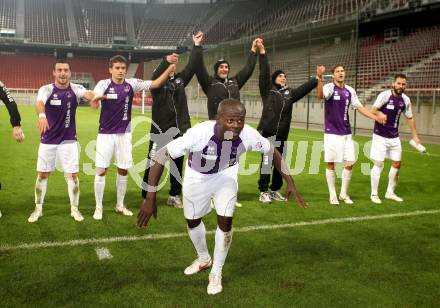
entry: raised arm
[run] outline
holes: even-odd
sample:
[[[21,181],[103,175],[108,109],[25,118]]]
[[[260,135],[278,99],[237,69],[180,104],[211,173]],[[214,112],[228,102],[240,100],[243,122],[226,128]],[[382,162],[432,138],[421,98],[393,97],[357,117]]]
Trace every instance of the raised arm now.
[[[277,149],[276,150],[272,145],[271,150],[273,153],[273,163],[275,167],[278,171],[283,177],[286,182],[286,201],[292,193],[296,202],[299,207],[307,208],[308,204],[304,200],[297,189],[295,185],[292,177],[290,174],[289,169],[282,156]]]
[[[318,98],[323,99],[324,96],[323,91],[323,75],[325,71],[325,66],[321,65],[317,65],[316,72],[317,83],[316,87],[317,95]]]
[[[156,89],[162,86],[169,77],[170,73],[174,71],[176,67],[175,64],[170,64],[166,70],[156,79],[152,80],[150,88],[150,90],[152,89]]]
[[[259,51],[259,63],[260,67],[259,82],[259,88],[261,97],[264,97],[268,95],[271,88],[271,84],[270,69],[268,57],[265,50],[264,46],[261,42],[257,43],[257,44]]]
[[[147,193],[146,197],[143,201],[142,205],[138,214],[138,220],[137,225],[140,227],[146,227],[152,215],[157,218],[156,192],[156,188],[163,172],[165,162],[170,158],[166,147],[163,147],[156,153],[154,157],[151,161],[148,179]]]
[[[190,82],[199,64],[198,63],[201,51],[201,43],[203,38],[203,34],[204,33],[200,32],[195,35],[193,35],[193,41],[194,45],[192,50],[187,64],[183,70],[179,73],[184,82],[185,86]]]
[[[153,71],[151,79],[153,80],[159,78],[162,73],[167,69],[169,65],[173,63],[176,64],[178,60],[178,55],[174,53],[163,58],[158,67]]]
[[[235,77],[237,79],[237,83],[240,90],[251,76],[254,70],[256,64],[257,58],[257,42],[261,40],[262,39],[258,38],[253,41],[246,64],[245,65],[238,73]]]
[[[200,42],[200,47],[197,48],[196,61],[196,75],[199,83],[204,93],[206,94],[210,83],[209,78],[210,80],[210,77],[208,73],[204,62],[203,51],[201,44],[203,40],[203,35],[202,33],[202,38]]]

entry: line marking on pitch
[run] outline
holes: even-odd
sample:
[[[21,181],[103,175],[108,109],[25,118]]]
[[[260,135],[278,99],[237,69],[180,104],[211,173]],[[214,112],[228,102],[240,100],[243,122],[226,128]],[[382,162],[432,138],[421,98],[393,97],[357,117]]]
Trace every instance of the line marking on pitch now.
[[[112,254],[111,254],[109,249],[104,247],[96,247],[95,250],[99,260],[109,259],[113,258]]]
[[[94,238],[66,241],[30,243],[24,243],[16,245],[0,245],[0,252],[4,252],[20,250],[31,250],[45,248],[73,246],[92,245],[98,244],[120,242],[142,241],[188,237],[187,232],[183,233],[148,234],[141,236],[124,236],[105,238]],[[262,230],[268,230],[283,229],[317,225],[333,224],[351,222],[356,222],[394,218],[408,217],[426,215],[439,214],[440,210],[417,210],[419,211],[397,213],[391,214],[376,215],[358,216],[342,218],[334,218],[318,220],[306,221],[284,224],[264,225],[243,227],[239,228],[234,228],[234,232],[241,233]],[[216,230],[207,231],[207,234],[214,234]]]

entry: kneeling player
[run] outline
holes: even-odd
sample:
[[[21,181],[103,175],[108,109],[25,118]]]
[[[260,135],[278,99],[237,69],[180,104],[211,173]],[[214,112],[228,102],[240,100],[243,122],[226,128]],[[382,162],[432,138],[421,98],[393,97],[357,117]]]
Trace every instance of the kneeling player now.
[[[273,153],[274,164],[287,182],[286,193],[286,199],[292,192],[298,205],[304,207],[308,206],[296,189],[287,167],[279,152],[271,146],[270,142],[259,134],[256,130],[245,124],[245,108],[238,100],[226,99],[219,104],[216,121],[209,121],[203,122],[189,129],[183,136],[172,141],[165,147],[159,150],[154,158],[155,163],[151,167],[148,181],[149,189],[138,216],[138,226],[145,226],[153,214],[155,217],[157,213],[155,188],[163,171],[163,165],[170,157],[174,159],[184,155],[189,152],[188,163],[184,176],[183,185],[183,199],[184,215],[187,221],[189,235],[197,252],[198,258],[183,271],[187,275],[191,275],[212,266],[207,289],[207,294],[216,294],[222,291],[222,270],[232,239],[232,218],[235,208],[238,187],[237,180],[239,156],[246,151],[256,151],[264,154]],[[210,203],[213,198],[217,216],[218,226],[215,235],[214,259],[209,254],[206,241],[206,229],[201,219],[211,211]]]
[[[375,163],[371,171],[371,201],[377,204],[381,204],[381,200],[378,195],[378,186],[385,158],[389,158],[392,162],[389,174],[388,187],[384,198],[400,202],[404,200],[395,194],[395,189],[401,164],[402,149],[398,131],[400,116],[401,112],[406,116],[408,125],[411,130],[413,139],[417,144],[421,144],[417,134],[415,122],[412,115],[410,98],[403,93],[406,87],[406,76],[403,74],[397,74],[392,85],[392,89],[380,93],[372,107],[372,113],[377,114],[384,113],[387,117],[387,122],[385,125],[375,122],[373,137],[371,147],[370,157]]]

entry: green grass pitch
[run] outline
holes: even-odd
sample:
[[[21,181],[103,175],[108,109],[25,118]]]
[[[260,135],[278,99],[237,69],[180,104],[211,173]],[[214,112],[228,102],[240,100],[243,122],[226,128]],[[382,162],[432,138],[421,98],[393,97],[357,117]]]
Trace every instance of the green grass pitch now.
[[[206,295],[208,271],[187,278],[182,271],[196,256],[186,232],[186,227],[181,210],[164,206],[168,193],[167,185],[158,195],[159,212],[157,220],[152,220],[147,230],[135,228],[136,218],[117,215],[113,210],[116,196],[114,166],[109,169],[104,198],[104,220],[94,222],[93,161],[87,154],[97,133],[99,112],[85,107],[79,108],[77,114],[78,141],[81,145],[80,182],[81,188],[80,209],[86,220],[78,224],[70,216],[67,189],[62,173],[54,172],[50,177],[42,217],[37,223],[29,224],[26,220],[34,208],[35,170],[39,138],[36,126],[36,116],[33,107],[20,107],[26,140],[22,145],[13,142],[7,111],[2,107],[0,111],[0,180],[3,187],[0,193],[0,206],[3,216],[0,221],[0,307],[32,306],[136,306],[195,307],[253,306],[264,307],[366,307],[370,306],[435,307],[440,306],[440,193],[440,145],[426,145],[431,155],[420,155],[405,142],[400,180],[397,192],[405,201],[401,204],[386,200],[379,206],[369,202],[370,177],[361,173],[371,163],[362,152],[355,167],[349,193],[356,204],[333,207],[328,204],[323,156],[318,164],[313,162],[313,145],[319,145],[323,133],[292,129],[290,139],[296,141],[292,152],[296,158],[298,145],[304,148],[304,169],[294,177],[298,188],[310,205],[309,209],[300,209],[293,202],[264,205],[258,203],[257,174],[239,176],[239,200],[244,206],[236,209],[234,218],[235,234],[223,273],[223,292],[215,296]],[[137,214],[141,201],[139,189],[135,183],[136,171],[131,171],[125,203]],[[135,164],[141,166],[147,150],[147,142],[141,142],[133,150]],[[149,131],[149,122],[143,121],[133,131],[133,143],[138,142]],[[384,195],[389,167],[388,161],[381,176],[380,195]],[[96,248],[107,248],[114,258],[101,260],[97,257]],[[248,153],[242,166],[259,163],[259,155]],[[212,212],[204,221],[209,231],[215,229],[215,216]],[[371,138],[356,136],[361,149]],[[214,237],[208,234],[208,245],[212,253]],[[292,160],[291,169],[300,170],[301,164]],[[138,120],[148,118],[135,111],[133,116]],[[65,245],[73,240],[85,240],[75,245]],[[59,243],[51,247],[42,247],[44,243]],[[246,232],[246,227],[257,227]],[[362,219],[350,221],[354,216]],[[107,243],[103,239],[116,240]],[[27,247],[23,244],[39,244]]]

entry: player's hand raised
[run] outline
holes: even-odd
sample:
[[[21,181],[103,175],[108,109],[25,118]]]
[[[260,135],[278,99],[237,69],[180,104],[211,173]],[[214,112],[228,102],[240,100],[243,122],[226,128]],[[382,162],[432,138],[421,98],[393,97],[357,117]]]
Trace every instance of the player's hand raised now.
[[[316,70],[316,76],[322,80],[324,72],[325,72],[325,66],[321,65],[317,65]]]
[[[146,227],[152,215],[155,218],[157,218],[157,213],[156,198],[155,196],[151,198],[147,196],[144,200],[137,217],[138,217],[138,221],[137,223],[138,227]]]
[[[178,54],[174,53],[171,54],[166,57],[167,62],[171,64],[175,64],[178,63]]]
[[[192,36],[193,41],[195,46],[200,46],[203,40],[204,36],[203,32],[199,31],[198,33]]]
[[[38,127],[41,135],[42,134],[43,134],[50,128],[46,117],[44,114],[40,114],[39,116],[38,123]]]

